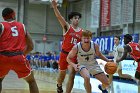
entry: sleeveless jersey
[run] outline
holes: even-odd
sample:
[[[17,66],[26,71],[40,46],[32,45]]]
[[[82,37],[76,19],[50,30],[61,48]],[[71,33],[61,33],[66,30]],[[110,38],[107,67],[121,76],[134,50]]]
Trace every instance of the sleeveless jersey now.
[[[140,73],[140,47],[138,43],[130,42],[128,44],[131,48],[132,52],[131,50],[130,54],[134,59],[137,63],[138,62],[137,72],[138,70]]]
[[[77,45],[78,52],[77,50],[77,60],[80,65],[86,65],[91,66],[89,65],[93,66],[93,63],[94,65],[96,61],[95,56],[95,50],[93,41],[91,41],[90,46],[89,52],[88,50],[87,52],[82,49],[81,43],[80,41]]]
[[[76,44],[81,41],[82,31],[84,30],[80,29],[80,31],[76,32],[72,26],[71,27],[71,24],[69,29],[65,34],[63,38],[62,47],[62,48],[64,51],[69,52],[75,44]]]
[[[113,52],[114,60],[119,59],[122,55],[124,51],[124,49],[120,44],[118,45],[114,45],[113,50]]]
[[[10,22],[1,22],[2,26],[2,32],[0,36],[0,52],[5,51],[13,52],[16,51],[23,51],[25,49],[26,45],[25,37],[26,33],[24,26],[22,23],[14,21]]]

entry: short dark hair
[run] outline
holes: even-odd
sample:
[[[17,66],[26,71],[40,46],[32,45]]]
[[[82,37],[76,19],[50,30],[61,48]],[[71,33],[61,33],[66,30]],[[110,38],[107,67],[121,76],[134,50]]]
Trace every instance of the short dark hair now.
[[[4,8],[6,9],[3,9],[2,13],[2,17],[6,20],[7,19],[11,19],[12,17],[12,20],[14,16],[15,18],[15,13],[13,9],[9,8]]]
[[[68,16],[68,18],[69,20],[75,16],[79,16],[80,19],[82,16],[79,12],[71,12]]]
[[[120,36],[113,36],[119,39],[120,40],[121,39]]]
[[[4,10],[3,8],[2,15],[4,17],[14,12],[14,10],[10,8],[5,8]]]
[[[125,36],[124,34],[124,38],[129,39],[131,42],[133,38],[132,37],[130,34],[126,34]]]

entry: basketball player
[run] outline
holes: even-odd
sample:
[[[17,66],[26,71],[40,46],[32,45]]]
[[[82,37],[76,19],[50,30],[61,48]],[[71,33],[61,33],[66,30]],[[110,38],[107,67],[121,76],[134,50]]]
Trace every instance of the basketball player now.
[[[58,9],[57,8],[57,4],[56,0],[52,0],[52,6],[56,16],[61,25],[63,29],[63,35],[62,50],[60,54],[59,65],[59,75],[57,81],[57,92],[59,93],[63,93],[62,84],[65,78],[67,68],[69,69],[70,73],[69,71],[69,77],[66,88],[66,93],[71,93],[72,87],[73,87],[75,72],[74,68],[69,66],[69,68],[68,68],[68,64],[66,60],[67,56],[69,52],[75,44],[81,41],[82,29],[79,27],[78,26],[81,16],[81,14],[77,12],[71,12],[68,16],[69,21],[70,19],[71,24],[70,24],[67,22],[65,20],[61,15]],[[77,62],[76,58],[77,57],[73,58],[74,62]]]
[[[137,62],[138,66],[135,73],[135,78],[139,80],[140,80],[140,47],[138,43],[136,43],[132,42],[132,38],[133,39],[131,35],[127,34],[125,35],[124,36],[124,42],[125,46],[124,47],[124,51],[122,57],[116,60],[117,63],[121,62],[123,60],[127,57],[127,53],[129,53],[136,62]]]
[[[29,85],[30,93],[39,93],[37,85],[30,67],[29,63],[26,59],[25,55],[27,55],[33,48],[33,43],[31,38],[29,34],[25,29],[25,25],[19,22],[15,21],[15,13],[13,9],[9,8],[5,8],[2,12],[2,16],[5,21],[0,23],[0,93],[1,93],[2,87],[2,82],[4,78],[8,73],[11,70],[15,71],[18,76],[18,78],[23,78]]]
[[[124,51],[124,49],[122,45],[120,45],[120,37],[119,36],[115,36],[114,39],[114,46],[113,51],[114,61],[115,61],[121,57]],[[116,65],[118,65],[117,72],[119,76],[119,77],[123,78],[134,79],[135,81],[135,78],[130,75],[126,74],[122,74],[122,71],[121,62]],[[110,85],[112,83],[113,75],[109,75]]]
[[[82,36],[82,41],[80,42],[72,48],[72,49],[69,53],[67,57],[67,60],[70,65],[74,67],[75,71],[78,71],[80,74],[84,79],[84,85],[87,93],[92,93],[91,89],[90,78],[90,74],[94,76],[103,84],[101,86],[101,83],[98,87],[102,92],[103,93],[108,93],[107,89],[106,89],[109,85],[109,81],[107,77],[101,69],[96,60],[96,56],[100,57],[103,60],[108,62],[112,62],[112,60],[106,58],[99,50],[99,46],[91,41],[92,39],[92,33],[90,31],[86,30],[87,31],[83,31]],[[71,59],[76,56],[77,56],[77,58],[78,64],[75,64]]]
[[[140,39],[138,42],[139,46],[140,44]]]

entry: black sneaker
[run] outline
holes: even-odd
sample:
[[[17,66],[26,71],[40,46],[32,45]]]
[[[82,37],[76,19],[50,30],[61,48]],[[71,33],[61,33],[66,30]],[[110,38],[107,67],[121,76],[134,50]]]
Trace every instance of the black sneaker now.
[[[60,87],[57,83],[57,93],[63,93],[62,84]]]
[[[100,83],[98,86],[98,87],[102,92],[103,93],[107,93],[109,92],[105,89],[104,91],[102,88]]]

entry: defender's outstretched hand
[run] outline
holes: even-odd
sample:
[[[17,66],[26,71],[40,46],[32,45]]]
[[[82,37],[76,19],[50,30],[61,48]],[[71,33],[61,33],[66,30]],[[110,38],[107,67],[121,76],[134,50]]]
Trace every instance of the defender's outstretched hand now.
[[[53,8],[57,7],[57,0],[51,0],[51,3]]]

